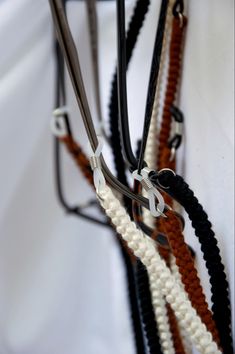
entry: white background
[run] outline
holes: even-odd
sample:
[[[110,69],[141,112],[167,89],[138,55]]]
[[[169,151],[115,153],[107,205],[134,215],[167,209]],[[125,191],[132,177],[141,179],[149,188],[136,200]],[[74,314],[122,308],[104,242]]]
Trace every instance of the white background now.
[[[0,5],[0,42],[1,46],[0,65],[0,205],[0,354],[133,354],[134,350],[131,335],[124,272],[119,252],[113,237],[105,230],[65,214],[58,204],[55,193],[53,176],[52,141],[49,124],[54,102],[54,64],[52,44],[52,23],[47,0],[1,0]],[[233,1],[205,0],[190,1],[187,9],[189,22],[187,33],[181,96],[181,106],[185,114],[185,139],[181,154],[180,172],[190,184],[209,215],[216,233],[230,283],[231,298],[234,299],[234,239],[233,140]],[[131,134],[134,140],[141,133],[152,48],[160,2],[153,0],[150,11],[133,57],[128,77],[129,112],[131,121]],[[115,3],[99,3],[100,45],[100,64],[104,116],[107,121],[107,106],[111,77],[115,63]],[[80,58],[90,104],[95,115],[92,75],[86,15],[84,4],[73,2],[68,7],[69,17]],[[70,159],[65,156],[64,161],[66,192],[72,202],[83,202],[93,194]],[[78,139],[86,149],[87,141],[73,94],[68,80],[69,104],[71,108],[73,125]],[[188,223],[185,234],[188,241],[196,251],[197,262],[206,291],[210,295],[208,282],[198,243]],[[127,14],[131,13],[134,2],[130,0],[127,4]],[[111,167],[111,155],[106,148],[106,157]]]

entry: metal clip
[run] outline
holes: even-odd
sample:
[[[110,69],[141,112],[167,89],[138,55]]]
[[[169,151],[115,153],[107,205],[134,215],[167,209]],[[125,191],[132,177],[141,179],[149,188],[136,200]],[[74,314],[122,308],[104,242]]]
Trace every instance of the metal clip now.
[[[163,212],[165,208],[165,203],[163,198],[160,192],[154,187],[152,183],[149,179],[149,173],[153,170],[146,167],[141,170],[141,174],[140,175],[136,169],[132,174],[133,178],[136,179],[141,182],[141,184],[147,193],[148,195],[149,203],[149,207],[151,214],[155,217],[162,216],[166,217],[164,213]],[[157,207],[156,209],[155,200],[156,198],[158,201]]]
[[[105,187],[106,183],[101,167],[100,157],[102,150],[103,146],[103,142],[99,137],[99,142],[95,152],[90,158],[90,164],[93,171],[93,177],[94,185],[98,194],[99,194],[100,191]]]
[[[50,123],[51,130],[54,135],[59,138],[61,138],[65,137],[68,133],[68,128],[65,121],[65,115],[68,114],[69,111],[67,106],[64,106],[57,108],[53,111],[53,115],[51,120]]]

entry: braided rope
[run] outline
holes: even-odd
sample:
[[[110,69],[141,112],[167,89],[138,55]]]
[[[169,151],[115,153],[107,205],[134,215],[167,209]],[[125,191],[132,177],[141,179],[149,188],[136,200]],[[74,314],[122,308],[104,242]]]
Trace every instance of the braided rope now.
[[[157,141],[156,137],[157,133],[157,123],[160,119],[160,107],[162,103],[163,94],[164,88],[164,77],[166,73],[167,67],[167,58],[171,28],[172,20],[173,17],[172,12],[172,7],[174,0],[170,0],[168,6],[166,18],[165,28],[163,41],[161,58],[157,86],[154,101],[149,130],[148,137],[145,150],[145,160],[149,168],[156,168],[156,157]]]
[[[232,354],[233,350],[231,331],[231,308],[229,296],[229,287],[217,242],[214,231],[206,213],[191,189],[181,176],[175,176],[170,172],[165,171],[157,178],[161,184],[168,187],[167,191],[171,195],[183,206],[191,221],[197,237],[201,245],[201,248],[209,276],[212,296],[211,295],[213,317],[218,329],[220,337],[221,345],[225,353]],[[154,183],[155,176],[151,178]]]
[[[117,232],[121,235],[128,245],[147,268],[150,280],[153,285],[153,290],[159,291],[159,289],[173,309],[177,318],[185,329],[187,334],[190,338],[200,353],[205,354],[217,354],[221,353],[217,345],[213,340],[211,333],[207,331],[206,327],[203,323],[188,299],[187,296],[177,283],[165,263],[155,249],[154,241],[145,236],[130,219],[124,208],[116,198],[109,187],[105,186],[99,193],[98,197],[102,206],[116,228]]]
[[[170,214],[166,223],[163,219],[162,219],[157,222],[157,226],[160,232],[164,232],[167,236],[177,263],[184,287],[188,294],[193,306],[207,327],[211,332],[215,341],[219,344],[219,337],[217,329],[210,310],[209,310],[203,290],[190,252],[186,244],[177,218]],[[182,23],[180,17],[173,18],[172,32],[170,46],[170,54],[168,74],[167,85],[163,110],[163,114],[161,128],[159,138],[158,165],[158,169],[161,169],[165,167],[170,168],[175,170],[176,165],[175,160],[171,161],[170,158],[170,150],[168,146],[168,140],[170,135],[171,121],[171,108],[174,103],[177,93],[177,88],[180,76],[182,57],[182,48],[185,29],[187,22],[186,17],[182,17]],[[172,205],[172,201],[170,197],[166,195],[165,200],[167,204]]]
[[[183,285],[181,280],[181,276],[179,272],[178,266],[177,266],[175,257],[172,255],[169,257],[170,267],[172,274],[178,283],[181,288],[183,289]],[[180,336],[182,340],[183,344],[184,347],[187,354],[192,354],[192,345],[187,335],[185,330],[179,322],[178,326],[179,325]]]
[[[164,34],[161,58],[159,72],[157,87],[155,95],[154,102],[151,119],[146,147],[145,152],[145,160],[147,164],[150,168],[154,168],[156,165],[156,150],[157,146],[156,133],[157,135],[156,123],[159,110],[159,105],[163,82],[163,78],[165,70],[165,66],[167,54],[167,48],[169,36],[169,32],[171,27],[172,13],[172,5],[173,1],[171,0],[168,5]],[[171,330],[168,319],[167,313],[166,302],[159,289],[155,289],[154,284],[153,285],[150,280],[149,284],[151,292],[152,304],[154,305],[155,313],[155,318],[157,326],[158,333],[163,353],[168,352],[174,353],[173,343],[172,339]],[[146,224],[151,227],[154,227],[155,220],[147,209],[143,208],[143,219]],[[143,189],[143,195],[146,196],[146,193]]]
[[[159,73],[157,87],[155,95],[152,113],[147,142],[145,152],[144,158],[149,168],[156,168],[157,150],[157,123],[160,118],[160,111],[162,92],[164,91],[163,82],[164,76],[166,72],[167,55],[169,44],[170,35],[172,19],[172,12],[173,0],[170,0],[168,5],[164,35],[160,65],[159,69]],[[143,211],[144,222],[149,226],[154,228],[154,219],[148,210],[144,208]],[[143,192],[143,195],[146,196],[146,192]]]
[[[173,17],[172,12],[172,7],[175,0],[170,0],[168,5],[164,35],[162,51],[157,85],[151,119],[147,142],[146,144],[145,155],[144,159],[150,168],[155,168],[156,166],[158,142],[157,137],[160,124],[161,111],[166,83],[165,78],[167,74],[168,60],[168,54],[172,21]],[[162,338],[166,338],[166,331],[167,331],[167,339],[173,341],[175,352],[183,354],[185,353],[183,343],[180,337],[180,332],[178,328],[177,321],[172,310],[169,305],[167,306],[164,298],[162,297],[160,292],[152,291],[152,301],[155,305],[161,307],[161,312],[165,314],[164,319],[162,317],[156,316],[156,321],[161,342],[163,343]],[[155,226],[155,219],[148,210],[144,208],[143,211],[143,220],[149,227],[154,228]],[[146,196],[146,193],[143,189],[143,195]],[[164,327],[163,325],[159,322],[164,321]],[[167,259],[170,253],[167,252]],[[160,332],[163,327],[164,332]],[[160,249],[160,254],[162,253]]]
[[[166,221],[162,219],[161,225],[164,232],[168,237],[168,240],[171,246],[172,252],[176,259],[176,263],[179,268],[179,271],[181,276],[181,280],[188,295],[193,307],[194,307],[209,331],[211,332],[215,341],[219,344],[219,336],[212,315],[211,311],[209,310],[207,302],[197,273],[191,253],[187,245],[184,240],[184,237],[181,231],[181,225],[177,217],[171,213],[166,215],[168,216]]]

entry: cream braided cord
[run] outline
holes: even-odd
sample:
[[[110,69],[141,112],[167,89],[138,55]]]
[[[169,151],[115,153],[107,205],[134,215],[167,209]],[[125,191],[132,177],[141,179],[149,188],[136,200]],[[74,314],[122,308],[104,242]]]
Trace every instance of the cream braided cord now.
[[[157,134],[158,132],[157,125],[160,124],[161,115],[161,111],[163,103],[166,83],[166,79],[168,66],[168,54],[170,38],[171,28],[173,16],[172,13],[172,8],[175,0],[170,0],[168,6],[164,33],[162,49],[158,78],[157,86],[154,101],[152,113],[149,130],[148,137],[146,145],[144,158],[149,168],[155,169],[157,160]],[[144,222],[150,227],[154,227],[154,219],[148,210],[144,208],[143,213],[144,218]],[[145,193],[142,194],[146,197]],[[165,82],[163,81],[165,76]]]
[[[182,284],[181,277],[178,266],[177,266],[175,257],[172,254],[170,257],[170,266],[171,272],[175,279],[178,283],[180,287],[184,290],[184,285]],[[187,354],[191,354],[192,352],[192,344],[188,337],[187,336],[185,329],[183,328],[181,323],[178,321],[177,320],[178,324],[180,333],[183,344],[184,347]]]
[[[161,58],[159,70],[158,81],[155,95],[153,108],[150,125],[144,158],[149,168],[156,168],[157,146],[157,121],[160,116],[160,100],[163,99],[163,78],[166,73],[167,67],[166,69],[167,54],[169,43],[169,38],[172,20],[172,7],[173,1],[170,0],[168,6],[164,34]],[[160,290],[156,285],[157,284],[149,279],[152,302],[154,310],[158,334],[163,354],[174,353],[174,349],[171,331],[170,328],[166,306],[166,302]],[[144,208],[143,211],[143,221],[149,226],[153,228],[155,223],[155,219],[148,210]],[[143,194],[146,198],[146,193],[143,189]]]
[[[157,288],[161,291],[162,295],[165,296],[167,301],[171,306],[177,318],[198,351],[203,354],[217,354],[221,353],[213,339],[211,334],[207,331],[206,327],[202,322],[200,318],[196,313],[186,295],[164,262],[156,251],[154,241],[144,235],[130,219],[124,208],[117,199],[109,187],[106,185],[101,189],[99,191],[99,200],[107,215],[111,220],[117,231],[127,243],[134,253],[146,267],[152,284],[155,283]]]

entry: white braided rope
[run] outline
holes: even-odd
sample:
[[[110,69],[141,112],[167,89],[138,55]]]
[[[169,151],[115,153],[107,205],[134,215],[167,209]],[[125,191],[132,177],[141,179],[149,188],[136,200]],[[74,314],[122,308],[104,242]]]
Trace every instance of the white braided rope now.
[[[183,345],[187,354],[192,354],[192,344],[188,337],[186,332],[179,321],[177,321]],[[170,257],[170,267],[172,274],[174,277],[176,281],[183,290],[184,288],[184,287],[181,280],[181,275],[180,275],[178,266],[177,266],[175,257],[172,254]]]
[[[111,220],[117,231],[123,238],[136,255],[146,267],[151,281],[161,292],[171,306],[177,318],[198,351],[203,354],[217,354],[221,353],[216,344],[213,340],[212,335],[208,331],[188,299],[186,294],[179,285],[164,262],[156,251],[154,242],[149,238],[144,235],[142,231],[138,230],[134,222],[131,221],[129,216],[126,212],[125,209],[115,197],[108,185],[103,188],[99,190],[99,200],[107,215]]]
[[[150,125],[144,158],[149,168],[155,168],[157,159],[157,121],[160,116],[160,102],[163,101],[163,78],[167,71],[166,66],[168,50],[169,38],[172,20],[172,8],[173,0],[170,0],[168,6],[166,19],[160,65],[158,77],[158,81],[155,95],[153,108]],[[166,302],[160,290],[156,286],[156,284],[149,279],[152,302],[154,309],[156,323],[160,342],[163,354],[170,353],[174,353],[174,347],[167,313]],[[143,221],[150,227],[154,229],[155,219],[145,207],[143,210]],[[147,198],[146,193],[143,189],[143,195]]]
[[[168,61],[168,53],[172,21],[173,17],[172,12],[172,7],[175,0],[170,0],[168,6],[164,33],[162,49],[158,78],[157,86],[154,101],[152,113],[149,130],[148,137],[146,145],[144,158],[149,168],[156,169],[157,155],[157,136],[158,134],[157,123],[160,122],[161,114],[161,109],[163,105],[164,96],[166,81],[164,86],[164,79],[167,75]],[[150,227],[154,227],[154,219],[151,214],[148,210],[144,208],[143,213],[144,218],[144,222]],[[142,193],[146,197],[145,192]]]
[[[162,351],[164,354],[175,353],[173,343],[172,336],[169,324],[167,311],[165,298],[156,284],[153,280],[149,278],[150,289],[151,293],[152,302],[154,310],[155,318],[157,324],[157,328]]]

